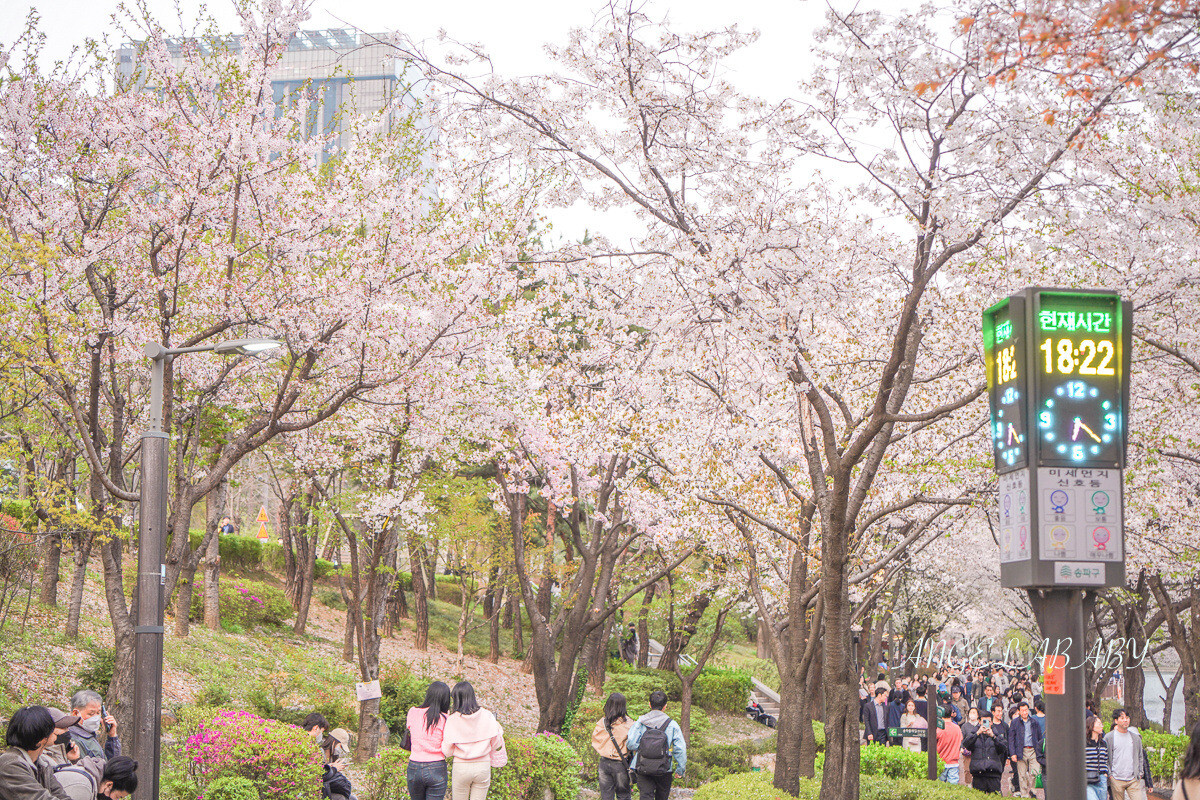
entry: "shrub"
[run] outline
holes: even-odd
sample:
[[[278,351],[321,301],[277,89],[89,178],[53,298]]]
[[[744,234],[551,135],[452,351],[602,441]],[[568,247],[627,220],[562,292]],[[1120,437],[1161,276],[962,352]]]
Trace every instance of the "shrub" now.
[[[649,693],[660,688],[666,693],[669,701],[679,702],[682,692],[682,685],[680,679],[674,673],[658,670],[644,669],[615,675],[606,680],[605,692],[621,692],[630,701],[648,702]]]
[[[316,598],[319,602],[327,607],[338,610],[343,611],[347,610],[347,605],[339,591],[331,589],[323,589],[316,593]]]
[[[1189,740],[1187,736],[1159,732],[1143,729],[1139,729],[1150,765],[1151,773],[1156,778],[1170,779],[1174,777],[1176,761],[1181,758],[1187,746]]]
[[[176,754],[186,774],[203,795],[209,786],[224,778],[243,778],[250,782],[259,795],[292,800],[316,800],[321,796],[322,756],[307,733],[294,726],[262,718],[246,712],[221,710],[211,717],[185,723]]]
[[[509,760],[505,767],[493,770],[487,800],[542,800],[545,790],[549,789],[557,800],[576,800],[580,786],[580,763],[578,754],[566,741],[554,734],[544,733],[529,737],[509,735],[505,737]],[[405,780],[409,753],[398,749],[383,749],[368,766],[362,785],[358,790],[363,800],[409,800]]]
[[[794,796],[775,788],[771,785],[772,775],[767,772],[737,774],[700,787],[695,791],[694,800],[795,800]],[[816,782],[800,779],[800,799],[805,800],[817,800],[820,786]]]
[[[732,669],[706,669],[697,676],[693,685],[693,703],[701,706],[710,711],[724,710],[734,713],[743,713],[748,701],[751,685],[751,676],[744,671]]]
[[[429,681],[414,676],[402,662],[386,666],[381,672],[380,679],[381,694],[380,715],[387,724],[390,732],[394,735],[400,736],[404,730],[408,708],[422,705]]]
[[[92,689],[104,694],[112,681],[115,662],[115,650],[111,648],[103,648],[92,651],[84,665],[77,674],[80,684],[80,688]]]
[[[235,579],[221,581],[219,591],[220,613],[223,627],[236,628],[247,630],[259,625],[280,625],[295,612],[283,591],[273,586],[260,582]],[[203,591],[193,591],[190,618],[195,621],[203,620]]]
[[[882,776],[891,778],[921,780],[926,778],[928,767],[928,754],[923,752],[913,752],[900,747],[891,747],[878,744],[869,744],[861,746],[860,757],[860,775]],[[945,765],[938,757],[937,769],[940,774]],[[823,763],[823,752],[818,759],[818,763]]]
[[[209,707],[219,707],[228,705],[232,699],[231,693],[227,687],[218,683],[209,683],[204,686],[196,696],[195,701],[197,705]]]
[[[860,800],[980,800],[989,796],[977,790],[961,786],[925,780],[897,779],[867,775],[861,778]],[[765,772],[734,775],[699,788],[694,795],[694,800],[794,800],[794,796],[772,787],[770,774]],[[801,778],[799,782],[799,800],[817,800],[820,789],[820,781]]]
[[[696,786],[722,779],[732,774],[746,773],[751,770],[749,749],[739,745],[719,744],[714,745],[695,747],[689,752],[687,769],[685,775],[685,786]]]
[[[203,795],[204,800],[259,800],[260,796],[258,791],[253,782],[248,779],[240,777],[224,777],[211,782]]]

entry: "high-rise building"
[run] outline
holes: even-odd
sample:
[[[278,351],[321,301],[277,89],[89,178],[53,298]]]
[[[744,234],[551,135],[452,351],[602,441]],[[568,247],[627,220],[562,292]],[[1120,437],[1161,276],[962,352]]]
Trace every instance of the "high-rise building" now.
[[[277,108],[289,107],[305,97],[309,103],[307,135],[337,133],[337,138],[326,151],[326,156],[345,143],[346,124],[355,117],[377,113],[395,102],[392,122],[416,112],[419,104],[411,88],[417,73],[406,74],[403,62],[396,55],[396,51],[378,36],[345,29],[300,31],[291,38],[280,60],[270,71],[273,100]],[[216,40],[203,38],[165,40],[172,56],[182,62],[184,46],[193,46],[205,55],[216,48],[226,48],[235,52],[241,49],[243,36],[233,35]],[[118,75],[128,80],[135,79],[138,59],[138,44],[125,44],[117,51]]]

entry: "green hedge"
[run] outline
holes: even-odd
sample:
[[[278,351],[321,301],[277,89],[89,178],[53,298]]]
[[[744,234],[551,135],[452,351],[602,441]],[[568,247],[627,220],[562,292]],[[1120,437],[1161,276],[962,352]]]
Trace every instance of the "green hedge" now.
[[[646,668],[630,672],[617,674],[607,679],[604,689],[606,693],[617,692],[623,693],[631,703],[636,699],[646,703],[652,691],[662,689],[670,702],[678,702],[682,695],[682,682],[674,673]]]
[[[274,541],[263,542],[252,536],[236,534],[230,535],[218,534],[218,549],[223,570],[250,572],[269,569],[281,573],[285,568],[285,560],[282,546]],[[314,574],[317,579],[322,579],[333,573],[335,569],[333,563],[322,559],[317,559]],[[194,549],[198,548],[202,542],[203,531],[193,529],[189,531],[190,546]]]
[[[1189,738],[1186,736],[1139,729],[1147,754],[1153,777],[1170,780],[1174,777],[1176,761],[1181,758],[1188,744]]]
[[[818,800],[821,781],[801,779],[799,796],[794,796],[772,787],[772,775],[766,771],[734,775],[700,787],[694,795],[694,800],[796,800]],[[870,775],[861,777],[860,788],[860,800],[977,800],[990,796],[976,790],[962,786],[924,780],[896,779]]]
[[[733,713],[744,713],[748,701],[752,683],[750,675],[742,670],[706,668],[697,676],[693,685],[693,702],[710,711],[727,711]]]
[[[553,734],[544,733],[531,736],[505,736],[509,760],[508,766],[493,770],[487,800],[541,800],[548,788],[557,800],[576,800],[580,787],[580,761],[577,752],[563,739]],[[398,749],[384,749],[367,767],[367,773],[361,784],[355,787],[356,793],[362,800],[410,800],[405,779],[409,753]]]
[[[860,776],[880,776],[897,779],[927,780],[928,764],[928,754],[924,752],[913,752],[900,747],[891,747],[879,744],[869,744],[861,746],[860,761]],[[819,774],[823,767],[825,754],[823,746],[816,760],[816,769]],[[937,770],[939,774],[946,764],[938,757],[937,762]]]

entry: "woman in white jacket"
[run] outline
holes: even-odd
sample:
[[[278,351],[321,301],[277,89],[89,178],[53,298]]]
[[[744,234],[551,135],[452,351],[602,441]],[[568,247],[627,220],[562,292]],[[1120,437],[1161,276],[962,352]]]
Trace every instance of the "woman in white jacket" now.
[[[451,693],[455,711],[447,718],[442,744],[442,751],[445,757],[454,759],[451,778],[452,800],[485,800],[491,780],[491,767],[503,767],[507,762],[502,729],[492,712],[480,707],[471,684],[464,681],[456,684]]]

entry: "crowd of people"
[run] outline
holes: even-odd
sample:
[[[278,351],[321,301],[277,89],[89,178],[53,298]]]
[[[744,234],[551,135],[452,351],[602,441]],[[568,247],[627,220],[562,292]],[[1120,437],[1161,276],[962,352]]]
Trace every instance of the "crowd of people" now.
[[[971,786],[986,793],[1000,794],[1002,782],[1007,775],[1014,797],[1034,798],[1045,767],[1045,708],[1038,679],[1023,670],[986,667],[941,670],[928,677],[899,677],[891,685],[881,672],[873,685],[864,680],[860,689],[864,742],[924,751],[928,750],[928,693],[936,686],[935,713],[939,723],[932,743],[945,766],[938,780]],[[1152,781],[1147,752],[1125,709],[1115,709],[1109,731],[1090,699],[1084,709],[1088,800],[1145,800]],[[1200,726],[1196,726],[1174,800],[1200,800],[1200,770]]]
[[[117,721],[105,710],[101,696],[92,690],[81,690],[71,697],[69,712],[46,706],[31,706],[18,709],[8,721],[5,733],[5,750],[0,756],[0,800],[120,800],[131,795],[137,788],[137,762],[121,753],[121,742],[117,732]]]

